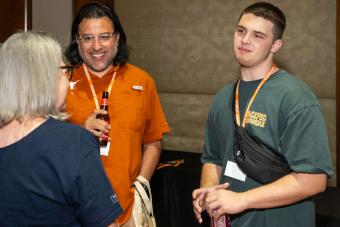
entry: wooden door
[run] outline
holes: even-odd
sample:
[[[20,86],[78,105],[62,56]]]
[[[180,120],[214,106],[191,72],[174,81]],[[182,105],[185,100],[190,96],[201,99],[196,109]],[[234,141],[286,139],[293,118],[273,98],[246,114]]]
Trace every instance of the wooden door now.
[[[17,31],[24,30],[25,26],[25,0],[1,0],[0,15],[0,43],[4,42],[7,38]],[[27,0],[27,28],[30,29],[32,28],[32,0]]]
[[[336,31],[336,135],[336,165],[336,171],[337,187],[340,187],[340,26],[340,0],[337,0],[337,6]]]

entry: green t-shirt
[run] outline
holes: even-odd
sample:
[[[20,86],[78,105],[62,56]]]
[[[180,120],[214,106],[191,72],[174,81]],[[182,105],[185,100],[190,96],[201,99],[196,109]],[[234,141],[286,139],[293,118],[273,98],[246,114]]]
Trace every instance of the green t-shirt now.
[[[263,143],[281,153],[286,159],[294,172],[315,173],[325,173],[330,176],[333,172],[330,159],[328,141],[325,123],[320,106],[315,96],[306,84],[290,75],[283,69],[271,76],[263,86],[257,95],[250,109],[250,117],[246,126],[247,130],[254,136],[258,137]],[[244,182],[224,175],[227,161],[234,161],[234,136],[233,101],[235,82],[220,91],[215,97],[209,111],[205,136],[205,143],[201,157],[202,163],[212,163],[222,167],[221,183],[230,182],[230,189],[239,193],[262,185],[248,177]],[[286,227],[315,226],[315,213],[314,203],[310,198],[288,206],[270,209],[254,210],[248,210],[232,217],[232,227]],[[240,101],[249,99],[249,93],[246,98],[240,96]],[[242,95],[242,89],[239,94]]]

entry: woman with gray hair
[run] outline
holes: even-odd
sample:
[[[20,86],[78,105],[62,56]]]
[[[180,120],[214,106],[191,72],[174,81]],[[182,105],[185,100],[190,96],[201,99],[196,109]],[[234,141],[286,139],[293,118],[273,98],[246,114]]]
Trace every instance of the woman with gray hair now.
[[[106,226],[114,222],[116,218],[121,214],[122,210],[104,172],[100,159],[98,143],[95,137],[87,131],[77,126],[54,119],[63,114],[59,111],[65,100],[68,83],[67,76],[62,69],[66,68],[62,60],[62,53],[61,48],[57,41],[46,33],[30,32],[13,34],[0,48],[0,194],[0,226]]]

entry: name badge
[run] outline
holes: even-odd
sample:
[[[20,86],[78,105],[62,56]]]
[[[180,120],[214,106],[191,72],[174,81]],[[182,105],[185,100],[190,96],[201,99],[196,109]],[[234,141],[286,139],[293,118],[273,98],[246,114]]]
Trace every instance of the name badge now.
[[[230,177],[244,182],[246,178],[246,176],[238,166],[235,162],[229,161],[228,161],[226,166],[224,175]]]
[[[108,142],[106,146],[100,146],[100,155],[107,156],[109,155],[110,146],[110,142]]]

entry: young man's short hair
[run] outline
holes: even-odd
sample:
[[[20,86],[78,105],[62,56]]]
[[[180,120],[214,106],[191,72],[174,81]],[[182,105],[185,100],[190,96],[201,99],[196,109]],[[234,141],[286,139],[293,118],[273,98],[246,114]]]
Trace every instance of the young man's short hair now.
[[[273,24],[273,36],[274,40],[281,39],[283,35],[286,25],[286,18],[283,12],[277,7],[269,3],[265,2],[258,2],[249,6],[243,10],[240,16],[239,21],[243,15],[249,13],[253,14],[256,16],[261,17],[272,22]]]

